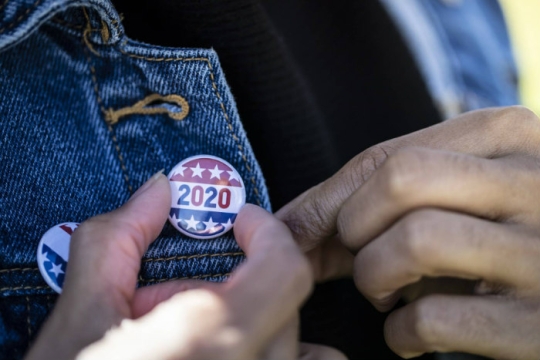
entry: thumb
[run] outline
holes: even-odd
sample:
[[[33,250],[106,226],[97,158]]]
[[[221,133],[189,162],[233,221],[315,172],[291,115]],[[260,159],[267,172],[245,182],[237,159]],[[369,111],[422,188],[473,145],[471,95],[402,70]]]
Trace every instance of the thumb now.
[[[64,359],[73,358],[80,349],[97,340],[112,326],[120,323],[123,318],[130,317],[130,303],[134,295],[141,259],[148,246],[159,234],[166,220],[170,207],[170,189],[167,178],[161,172],[151,177],[121,208],[108,213],[94,217],[82,223],[73,234],[70,245],[70,257],[63,290],[53,313],[42,329],[39,337],[28,355],[27,359],[42,359],[49,358]]]
[[[306,252],[315,248],[322,243],[331,238],[337,233],[336,221],[341,207],[345,200],[363,184],[388,157],[388,152],[384,146],[378,145],[366,150],[352,159],[334,175],[325,181],[305,192],[279,210],[275,215],[289,227],[295,239],[302,249]]]
[[[129,299],[135,290],[141,259],[150,244],[159,234],[167,218],[170,207],[170,188],[166,177],[160,172],[153,176],[121,207],[111,212],[93,217],[82,223],[73,235],[70,247],[70,255],[69,268],[67,272],[64,292],[66,296],[71,292],[79,294],[107,294],[106,298],[111,298],[111,293],[120,293]]]

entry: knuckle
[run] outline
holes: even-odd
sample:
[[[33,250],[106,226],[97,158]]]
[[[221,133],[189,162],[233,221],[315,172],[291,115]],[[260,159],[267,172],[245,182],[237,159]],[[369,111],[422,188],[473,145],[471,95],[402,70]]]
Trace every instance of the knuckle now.
[[[411,212],[403,218],[398,225],[398,229],[400,236],[399,246],[401,247],[401,253],[408,257],[416,263],[422,263],[429,259],[433,259],[437,254],[437,248],[433,240],[433,230],[434,224],[439,222],[441,215],[437,210],[429,209],[422,209]]]
[[[534,112],[523,106],[512,106],[508,107],[498,108],[487,112],[481,119],[483,120],[481,126],[490,134],[495,136],[494,140],[499,142],[502,151],[504,143],[507,142],[508,134],[511,133],[522,142],[528,139],[538,139],[540,136],[540,120]]]
[[[430,295],[419,300],[412,304],[413,308],[412,317],[412,329],[417,338],[423,343],[425,347],[431,351],[441,351],[443,350],[441,342],[444,338],[446,334],[445,327],[447,323],[444,310],[444,300],[442,296],[436,295]]]
[[[357,183],[360,181],[364,182],[389,158],[391,153],[395,152],[395,149],[388,145],[383,144],[379,144],[369,148],[361,153],[350,161],[350,166],[353,170],[354,178],[352,182]]]
[[[77,247],[91,247],[99,250],[104,253],[109,253],[114,249],[118,249],[124,252],[130,256],[138,255],[142,256],[145,250],[143,245],[145,237],[149,236],[138,222],[127,221],[117,217],[112,220],[110,214],[103,214],[90,218],[82,223],[74,234],[78,236],[75,242]],[[133,253],[136,248],[137,253]],[[131,246],[135,243],[135,247]]]
[[[501,109],[500,111],[503,124],[507,127],[514,128],[517,124],[518,126],[523,125],[527,127],[539,125],[540,121],[537,115],[531,110],[523,106],[513,106]]]
[[[419,176],[425,172],[425,167],[426,161],[430,159],[428,151],[420,148],[404,148],[399,150],[392,156],[388,159],[382,168],[381,180],[386,191],[385,192],[390,198],[397,201],[408,198],[412,194],[411,187],[418,184]]]
[[[338,214],[337,223],[337,233],[339,234],[339,238],[341,242],[346,248],[355,252],[358,251],[358,246],[356,243],[356,239],[351,233],[353,228],[356,221],[356,214],[346,209],[342,209]]]
[[[499,325],[491,312],[485,311],[485,307],[473,306],[462,306],[458,308],[452,304],[452,298],[442,295],[429,295],[413,303],[414,308],[412,317],[413,325],[412,327],[415,334],[429,351],[434,351],[443,352],[451,350],[451,339],[461,336],[469,337],[474,336],[478,329],[494,329]]]
[[[331,197],[326,194],[330,194],[323,189],[315,196],[311,198],[310,208],[312,209],[311,213],[311,217],[309,220],[309,225],[312,231],[320,236],[321,233],[328,235],[328,223],[332,216],[333,210],[339,206],[333,202]],[[321,184],[321,188],[325,187],[323,182],[323,184]]]

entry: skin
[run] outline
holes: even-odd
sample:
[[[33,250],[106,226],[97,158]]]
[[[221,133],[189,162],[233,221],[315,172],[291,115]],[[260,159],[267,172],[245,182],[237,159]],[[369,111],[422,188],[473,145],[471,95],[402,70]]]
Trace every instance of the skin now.
[[[248,260],[237,268],[226,283],[215,283],[200,281],[173,281],[152,286],[136,289],[137,278],[142,257],[150,244],[159,234],[167,218],[170,205],[170,190],[167,178],[159,172],[139,189],[125,205],[115,211],[89,219],[76,230],[71,240],[69,268],[62,293],[54,310],[27,356],[26,360],[45,359],[196,359],[346,359],[342,354],[332,348],[298,343],[298,309],[310,293],[313,282],[308,262],[295,243],[288,228],[281,222],[261,208],[247,204],[239,214],[234,229],[238,243],[246,253]]]
[[[412,302],[390,314],[386,321],[384,335],[389,346],[402,357],[409,358],[428,352],[460,351],[501,359],[539,359],[540,353],[540,121],[533,113],[521,106],[471,112],[432,127],[376,145],[355,157],[331,178],[306,192],[278,212],[277,216],[289,226],[299,244],[308,254],[316,280],[321,281],[343,276],[353,276],[358,289],[380,311],[390,311],[400,297],[405,295]]]

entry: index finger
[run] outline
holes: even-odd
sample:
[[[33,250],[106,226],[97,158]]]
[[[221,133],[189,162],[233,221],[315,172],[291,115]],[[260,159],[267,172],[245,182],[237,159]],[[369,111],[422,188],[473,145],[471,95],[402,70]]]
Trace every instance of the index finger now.
[[[237,321],[243,324],[245,329],[249,329],[254,338],[268,338],[286,325],[294,315],[311,290],[313,281],[309,265],[306,259],[296,244],[287,226],[263,209],[253,205],[246,205],[239,214],[235,224],[234,231],[238,242],[247,255],[247,261],[236,270],[227,284],[223,295],[229,303]]]
[[[494,158],[521,153],[538,155],[539,151],[537,145],[540,140],[540,123],[537,116],[527,108],[515,107],[486,109],[467,113],[442,123],[371,147],[350,160],[345,166],[329,179],[307,191],[277,212],[276,216],[288,225],[297,241],[305,252],[310,250],[337,233],[336,224],[338,214],[344,202],[391,156],[398,150],[409,147],[421,147],[462,153],[484,158]]]

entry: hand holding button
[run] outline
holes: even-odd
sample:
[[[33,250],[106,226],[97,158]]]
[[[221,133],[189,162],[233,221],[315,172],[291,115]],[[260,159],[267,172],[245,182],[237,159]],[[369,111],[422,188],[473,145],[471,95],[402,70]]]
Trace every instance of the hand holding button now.
[[[169,182],[165,176],[157,174],[138,190],[124,206],[110,213],[97,216],[81,224],[72,235],[69,254],[69,266],[57,305],[28,354],[27,359],[100,359],[107,358],[140,359],[160,358],[177,359],[217,358],[222,359],[289,359],[306,358],[343,359],[342,355],[335,350],[319,346],[298,344],[297,317],[298,309],[309,293],[312,285],[311,277],[307,261],[295,244],[287,227],[264,210],[249,204],[238,214],[234,230],[239,243],[249,259],[237,269],[226,283],[181,280],[135,289],[141,260],[150,243],[158,236],[169,214],[171,201]]]

